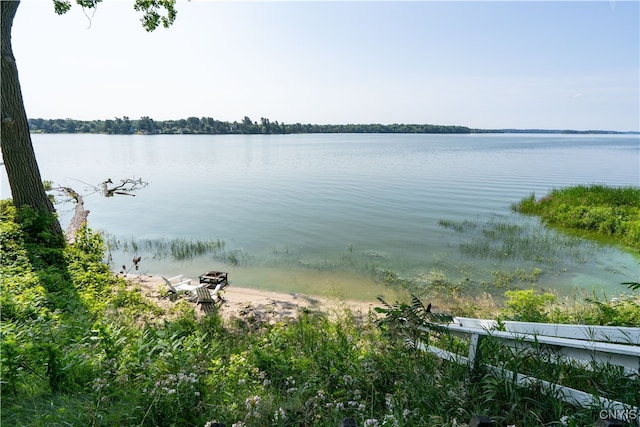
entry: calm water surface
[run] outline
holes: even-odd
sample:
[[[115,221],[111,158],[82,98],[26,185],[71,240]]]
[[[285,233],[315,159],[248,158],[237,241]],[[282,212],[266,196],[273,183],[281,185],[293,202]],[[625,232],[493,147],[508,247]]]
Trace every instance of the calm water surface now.
[[[533,193],[541,197],[553,188],[577,184],[640,185],[638,136],[492,135],[415,135],[343,134],[338,135],[226,136],[182,136],[32,135],[43,178],[84,191],[91,226],[120,238],[157,238],[220,239],[226,242],[225,255],[180,262],[143,253],[142,272],[195,276],[213,268],[231,271],[232,283],[259,288],[370,298],[381,292],[382,285],[374,280],[375,272],[388,271],[409,279],[439,272],[454,280],[490,280],[496,270],[541,268],[538,285],[565,293],[576,287],[617,291],[622,281],[638,280],[638,257],[609,246],[587,244],[575,253],[548,261],[472,256],[461,251],[461,245],[477,242],[488,226],[504,222],[525,227],[533,242],[542,231],[537,220],[511,213],[510,205]],[[135,197],[104,198],[91,192],[91,187],[110,177],[114,182],[127,177],[140,177],[150,184]],[[440,225],[441,220],[474,223],[473,229],[461,232]],[[114,252],[114,265],[131,264],[131,255]],[[71,216],[72,205],[59,205],[61,220],[65,225]],[[2,197],[8,197],[8,188],[3,175]],[[239,264],[229,264],[230,253]]]

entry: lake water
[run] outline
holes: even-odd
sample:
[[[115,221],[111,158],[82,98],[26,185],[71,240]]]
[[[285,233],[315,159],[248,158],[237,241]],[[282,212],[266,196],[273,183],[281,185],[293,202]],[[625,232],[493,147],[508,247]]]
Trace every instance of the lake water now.
[[[610,293],[625,289],[618,283],[639,279],[639,256],[605,245],[564,243],[557,254],[501,258],[499,254],[473,254],[463,248],[476,245],[497,224],[508,223],[522,228],[532,243],[550,239],[536,219],[512,213],[509,206],[534,192],[539,198],[553,188],[579,184],[640,185],[640,147],[638,136],[486,134],[464,135],[346,134],[328,135],[159,135],[155,136],[69,135],[34,135],[33,140],[43,178],[85,193],[90,226],[122,239],[220,239],[226,242],[224,253],[183,261],[155,257],[151,251],[142,252],[141,271],[168,275],[181,274],[192,277],[212,269],[228,270],[233,284],[259,288],[371,299],[385,288],[376,278],[387,272],[412,280],[442,274],[453,280],[491,281],[498,270],[541,269],[537,285],[566,294],[575,288],[604,289]],[[115,182],[132,176],[150,183],[134,197],[123,196],[106,199],[90,189],[109,177]],[[131,265],[132,253],[113,252],[114,265]],[[58,205],[63,227],[72,215],[72,205]],[[8,186],[3,175],[2,197],[8,197]],[[446,221],[466,227],[443,227]]]

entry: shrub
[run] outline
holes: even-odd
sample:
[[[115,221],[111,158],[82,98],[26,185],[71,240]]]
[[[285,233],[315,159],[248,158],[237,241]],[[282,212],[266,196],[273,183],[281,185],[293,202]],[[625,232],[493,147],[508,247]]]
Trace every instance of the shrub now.
[[[505,292],[506,301],[504,303],[504,308],[501,312],[501,316],[509,320],[532,322],[544,322],[548,321],[548,317],[547,306],[556,301],[556,297],[552,294],[548,293],[536,294],[535,290],[516,290]]]

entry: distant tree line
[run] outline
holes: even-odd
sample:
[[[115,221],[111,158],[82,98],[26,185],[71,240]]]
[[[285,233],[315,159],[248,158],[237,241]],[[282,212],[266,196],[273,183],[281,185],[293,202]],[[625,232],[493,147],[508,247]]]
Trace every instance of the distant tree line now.
[[[189,117],[185,119],[158,121],[146,116],[136,120],[125,116],[112,119],[84,121],[72,119],[50,119],[36,118],[29,119],[29,126],[32,133],[88,133],[111,134],[290,134],[313,133],[469,133],[482,131],[462,126],[450,126],[423,124],[348,124],[344,125],[330,124],[303,124],[299,123],[289,124],[274,122],[265,117],[256,122],[246,116],[240,121],[231,122],[216,120],[210,117]]]
[[[210,117],[189,117],[185,119],[158,121],[146,116],[136,120],[125,116],[112,119],[84,121],[72,119],[51,119],[33,118],[28,120],[31,133],[86,133],[109,134],[272,134],[335,133],[397,133],[442,134],[497,133],[533,133],[576,134],[637,134],[637,132],[625,132],[598,130],[579,131],[575,130],[521,129],[476,129],[463,126],[422,124],[305,124],[297,123],[287,124],[265,118],[255,121],[246,116],[240,122],[236,121],[231,122],[216,120]]]

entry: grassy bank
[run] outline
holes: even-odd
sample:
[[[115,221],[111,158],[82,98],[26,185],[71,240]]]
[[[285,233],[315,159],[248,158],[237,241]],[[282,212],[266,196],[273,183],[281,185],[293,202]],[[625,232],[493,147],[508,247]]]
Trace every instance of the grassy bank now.
[[[536,199],[534,194],[514,205],[513,209],[521,213],[540,216],[545,223],[553,226],[589,232],[593,235],[609,238],[613,238],[633,248],[640,249],[640,187],[611,187],[600,185],[585,186],[581,185],[560,189],[555,189],[543,198]]]
[[[592,425],[599,411],[582,409],[558,401],[534,388],[518,388],[509,380],[444,361],[406,345],[403,334],[391,319],[372,312],[366,319],[358,319],[346,309],[337,309],[333,316],[320,312],[301,312],[295,320],[266,325],[247,315],[226,321],[215,313],[199,318],[192,304],[181,298],[165,309],[113,274],[105,263],[102,237],[85,229],[79,233],[74,244],[67,246],[45,234],[47,218],[25,211],[17,212],[10,203],[1,202],[1,366],[2,424],[28,426],[203,426],[216,420],[230,426],[335,426],[344,418],[353,417],[359,425],[418,426],[430,425],[451,426],[467,422],[476,412],[491,415],[499,425],[514,424],[519,426],[556,425],[563,418],[570,425]],[[580,301],[571,305],[534,292],[508,294],[505,306],[497,306],[486,299],[479,313],[480,300],[461,300],[452,290],[450,306],[441,306],[452,314],[479,315],[490,311],[504,318],[585,321],[601,324],[640,324],[637,293],[621,301]],[[591,369],[536,362],[529,353],[516,358],[510,351],[494,348],[494,361],[543,378],[581,387],[586,391],[625,401],[635,401],[640,384],[639,378],[627,378],[615,369]],[[463,344],[448,337],[430,337],[449,350],[460,350]]]

